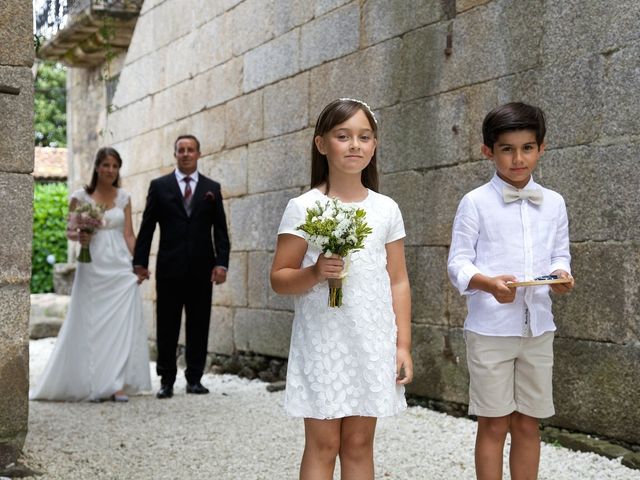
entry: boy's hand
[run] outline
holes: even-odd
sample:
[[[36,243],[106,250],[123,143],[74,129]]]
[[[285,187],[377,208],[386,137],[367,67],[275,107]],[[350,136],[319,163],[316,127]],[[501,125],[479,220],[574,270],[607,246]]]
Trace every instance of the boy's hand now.
[[[405,385],[411,383],[413,376],[413,364],[410,352],[406,349],[402,348],[398,348],[396,354],[396,383],[400,385]]]
[[[469,288],[483,291],[492,295],[500,303],[510,303],[514,301],[516,293],[516,288],[508,286],[507,282],[514,282],[518,279],[512,275],[502,275],[491,277],[478,273],[472,277],[469,284]]]
[[[490,289],[489,291],[499,303],[510,303],[514,301],[516,294],[516,288],[508,286],[507,282],[513,282],[517,281],[517,278],[511,275],[499,275],[490,279]]]
[[[549,285],[552,291],[557,294],[564,294],[569,292],[574,286],[575,282],[572,276],[567,272],[563,270],[559,269],[551,273],[551,275],[555,275],[559,278],[567,278],[571,279],[571,283],[565,283],[551,284]]]

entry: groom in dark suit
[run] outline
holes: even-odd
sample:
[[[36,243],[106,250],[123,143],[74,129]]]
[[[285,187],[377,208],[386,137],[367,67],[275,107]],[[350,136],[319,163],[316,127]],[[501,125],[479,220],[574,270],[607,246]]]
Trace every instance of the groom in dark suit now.
[[[157,224],[160,224],[160,240],[156,263],[157,372],[161,379],[161,386],[156,398],[169,398],[173,396],[173,386],[176,376],[176,353],[183,307],[186,315],[186,393],[205,394],[210,391],[200,383],[206,360],[212,297],[212,284],[225,283],[229,258],[230,246],[220,184],[199,173],[196,165],[200,156],[200,143],[194,135],[182,135],[174,142],[174,156],[177,162],[176,171],[151,181],[133,258],[134,271],[141,281],[149,277],[148,264],[152,238]]]

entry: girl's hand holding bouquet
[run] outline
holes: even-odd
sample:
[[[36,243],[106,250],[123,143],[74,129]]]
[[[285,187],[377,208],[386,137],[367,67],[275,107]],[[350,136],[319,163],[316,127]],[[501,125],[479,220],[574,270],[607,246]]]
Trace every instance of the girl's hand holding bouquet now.
[[[319,258],[316,269],[322,279],[327,278],[329,283],[329,293],[328,306],[333,307],[341,307],[343,298],[342,287],[343,278],[348,274],[348,268],[344,269],[344,259],[350,253],[364,248],[364,240],[373,231],[365,221],[366,213],[363,209],[358,209],[345,205],[337,199],[329,199],[324,206],[318,200],[315,207],[308,207],[305,222],[296,228],[304,232],[308,242],[320,249],[324,258]]]
[[[98,228],[104,226],[104,222],[103,218],[105,209],[100,205],[94,205],[90,203],[81,203],[73,211],[69,213],[69,229],[78,232],[78,239],[81,245],[81,249],[77,261],[83,263],[87,263],[91,262],[91,257],[89,247],[91,236]]]

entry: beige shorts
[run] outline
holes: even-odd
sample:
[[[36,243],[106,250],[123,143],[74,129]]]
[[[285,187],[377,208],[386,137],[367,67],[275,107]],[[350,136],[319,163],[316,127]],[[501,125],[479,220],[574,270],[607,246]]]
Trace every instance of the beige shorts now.
[[[548,332],[536,337],[509,337],[487,336],[464,330],[467,352],[467,362],[470,376],[469,403],[469,414],[487,417],[499,417],[508,415],[516,411],[535,418],[546,418],[552,416],[555,412],[553,404],[552,387],[553,348],[554,332]]]

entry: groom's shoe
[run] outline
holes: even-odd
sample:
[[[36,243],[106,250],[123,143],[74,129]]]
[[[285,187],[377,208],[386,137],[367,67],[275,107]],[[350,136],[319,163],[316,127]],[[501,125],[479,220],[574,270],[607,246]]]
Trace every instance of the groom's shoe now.
[[[155,396],[159,399],[171,398],[173,395],[173,386],[171,385],[161,385],[160,389],[159,390]]]
[[[210,391],[199,382],[198,382],[190,384],[191,383],[187,383],[186,389],[186,393],[191,394],[208,394],[209,392]]]

